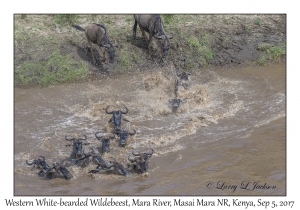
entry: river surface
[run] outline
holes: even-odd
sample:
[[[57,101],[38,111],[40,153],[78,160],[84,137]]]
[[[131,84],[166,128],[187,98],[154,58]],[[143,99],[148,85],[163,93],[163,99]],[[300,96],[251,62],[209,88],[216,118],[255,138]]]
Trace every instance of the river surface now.
[[[194,71],[190,77],[190,85],[188,90],[179,85],[178,98],[187,99],[175,113],[171,108],[168,101],[174,97],[174,85],[175,77],[172,69],[160,69],[156,72],[120,75],[83,83],[58,85],[45,88],[14,89],[14,195],[133,195],[286,195],[286,64],[276,64],[262,67],[250,67],[239,69],[210,69]],[[124,117],[131,122],[122,121],[122,127],[128,130],[135,129],[137,133],[129,138],[127,146],[123,148],[118,145],[118,139],[112,140],[109,153],[104,153],[103,158],[108,161],[112,157],[125,166],[128,162],[128,157],[134,150],[140,152],[151,152],[150,148],[155,149],[149,163],[149,172],[141,175],[133,173],[126,177],[116,174],[103,173],[93,174],[87,173],[96,167],[92,162],[87,168],[71,167],[67,168],[75,177],[71,180],[57,179],[47,180],[37,177],[38,170],[33,170],[25,163],[44,155],[49,166],[59,160],[70,156],[72,148],[66,146],[65,135],[76,137],[87,136],[88,146],[83,147],[87,153],[90,146],[100,151],[101,143],[94,137],[96,132],[107,134],[113,131],[113,126],[108,122],[112,115],[105,114],[105,108],[110,104],[109,111],[123,109],[125,105],[130,110]]]

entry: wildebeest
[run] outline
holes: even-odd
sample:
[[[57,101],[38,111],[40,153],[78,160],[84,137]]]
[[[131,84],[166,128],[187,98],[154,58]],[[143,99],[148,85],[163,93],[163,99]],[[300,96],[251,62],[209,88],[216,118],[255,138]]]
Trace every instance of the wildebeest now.
[[[125,106],[126,111],[124,112],[120,110],[116,111],[113,111],[109,112],[108,110],[109,106],[107,106],[106,111],[107,114],[113,114],[112,118],[109,121],[110,123],[114,123],[115,127],[114,129],[114,133],[118,134],[121,130],[121,120],[123,120],[127,122],[128,122],[130,121],[126,119],[121,115],[123,114],[127,114],[128,112],[128,108]]]
[[[152,152],[150,153],[145,152],[143,153],[134,153],[136,152],[132,151],[132,154],[137,157],[133,158],[130,158],[130,156],[128,156],[128,159],[131,163],[126,166],[130,167],[134,168],[132,169],[140,173],[144,173],[148,171],[149,167],[148,166],[149,160],[153,154],[154,152],[154,151],[151,147]]]
[[[174,98],[176,99],[169,99],[169,103],[170,103],[174,112],[176,112],[179,107],[181,103],[186,103],[187,101],[187,99],[181,100],[183,99]]]
[[[189,75],[191,75],[191,73],[189,72],[182,72],[182,73],[175,75],[180,78],[180,85],[182,85],[186,90],[188,87],[190,82],[189,81]]]
[[[53,164],[53,167],[47,170],[43,170],[40,174],[39,172],[39,176],[47,179],[62,178],[66,178],[64,179],[68,180],[73,178],[73,176],[67,169],[65,164],[64,166],[63,162],[66,160],[61,160]]]
[[[102,158],[100,153],[96,154],[93,148],[90,148],[92,151],[86,155],[91,156],[92,160],[98,165],[96,169],[90,171],[87,173],[97,173],[103,170],[107,172],[111,171],[116,174],[121,174],[125,176],[129,175],[128,174],[127,170],[123,167],[123,165],[119,163],[118,163],[113,157],[114,161],[109,163],[109,164],[105,162],[106,161]]]
[[[100,132],[96,132],[98,133],[95,133],[96,138],[103,143],[102,144],[101,150],[104,154],[104,152],[109,152],[110,150],[110,140],[115,138],[115,136],[113,134],[109,136],[98,135],[100,134]]]
[[[120,174],[124,176],[128,176],[129,174],[128,172],[122,164],[118,162],[114,159],[113,164],[111,167],[114,169],[112,169],[113,173],[118,174]]]
[[[108,51],[111,64],[114,60],[115,54],[115,46],[116,48],[117,44],[112,44],[109,39],[105,25],[99,24],[94,23],[89,25],[84,29],[78,25],[73,25],[73,27],[81,31],[84,31],[87,38],[88,43],[90,46],[91,51],[92,55],[93,62],[94,66],[96,64],[95,61],[92,48],[92,43],[98,45],[100,49],[103,47]],[[102,52],[102,56],[104,57],[104,52]]]
[[[164,30],[163,23],[159,14],[150,14],[152,15],[146,14],[135,14],[134,17],[135,21],[133,29],[133,36],[135,40],[136,38],[136,29],[138,24],[140,26],[139,27],[147,43],[148,47],[149,48],[150,48],[150,44],[152,40],[152,36],[153,37],[159,41],[161,45],[162,55],[162,57],[166,57],[168,55],[169,45],[170,45],[169,40],[173,38],[173,36],[166,35]],[[145,31],[149,33],[149,42],[146,36]]]
[[[109,164],[107,164],[103,158],[102,158],[100,153],[96,154],[93,148],[89,148],[91,149],[91,152],[87,153],[87,157],[91,160],[90,161],[92,160],[98,165],[96,169],[94,170],[89,171],[88,173],[97,173],[101,170],[105,170],[110,168],[113,164],[112,162]]]
[[[50,169],[50,166],[46,163],[45,158],[44,156],[38,156],[42,158],[34,159],[31,163],[26,160],[26,164],[29,165],[33,165],[32,169],[31,170],[37,169],[46,170]]]
[[[124,129],[119,132],[120,141],[119,139],[120,143],[119,141],[120,146],[125,147],[127,144],[127,138],[130,136],[128,135],[132,135],[136,134],[136,132],[133,128],[132,130],[134,131],[131,132],[127,130],[124,130]]]
[[[85,138],[74,138],[66,136],[65,135],[65,140],[69,141],[73,141],[73,144],[64,145],[67,146],[73,146],[73,149],[71,154],[69,158],[72,159],[78,159],[83,158],[85,154],[83,148],[82,150],[82,145],[88,145],[91,143],[83,143],[82,141],[86,140],[87,138],[85,134],[84,137]]]
[[[173,99],[169,99],[169,103],[171,104],[173,111],[177,111],[177,110],[179,107],[181,103],[186,103],[187,101],[187,99],[185,99],[183,100],[178,98],[178,79],[176,79],[175,82],[175,90],[174,88],[175,98]]]

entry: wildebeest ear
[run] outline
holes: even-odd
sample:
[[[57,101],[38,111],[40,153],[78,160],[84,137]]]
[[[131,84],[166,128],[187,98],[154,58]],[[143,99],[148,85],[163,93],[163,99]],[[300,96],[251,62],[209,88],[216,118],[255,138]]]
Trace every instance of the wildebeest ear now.
[[[103,47],[108,48],[111,46],[109,44],[105,44],[104,46],[103,44]]]
[[[153,36],[157,39],[165,39],[166,38],[165,35],[160,35],[156,34]]]

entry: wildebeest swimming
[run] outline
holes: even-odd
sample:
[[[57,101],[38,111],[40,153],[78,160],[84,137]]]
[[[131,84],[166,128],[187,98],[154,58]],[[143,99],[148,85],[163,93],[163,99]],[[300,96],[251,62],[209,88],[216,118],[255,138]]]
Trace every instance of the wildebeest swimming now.
[[[134,157],[136,158],[130,158],[130,156],[128,156],[128,159],[131,163],[126,166],[131,167],[132,167],[133,170],[138,172],[139,173],[143,173],[147,172],[149,168],[148,164],[150,159],[152,156],[154,152],[154,151],[151,147],[151,152],[149,153],[145,152],[141,153],[137,153],[133,151],[132,150],[132,155],[136,156]]]
[[[88,145],[91,143],[84,143],[81,141],[85,141],[87,138],[84,134],[84,138],[74,138],[67,136],[65,136],[65,140],[70,141],[74,141],[72,142],[74,143],[70,144],[64,146],[72,146],[73,148],[72,152],[70,156],[70,159],[78,159],[83,158],[85,154],[83,148],[82,150],[82,145]]]
[[[120,146],[125,147],[127,144],[127,139],[129,136],[130,134],[131,136],[137,133],[136,132],[133,128],[131,132],[127,130],[124,129],[120,131],[119,134],[120,139],[119,142]]]
[[[160,15],[156,14],[150,14],[152,15],[144,14],[135,14],[134,16],[135,22],[133,28],[133,36],[135,40],[136,38],[136,29],[138,24],[140,26],[139,27],[147,43],[148,48],[150,48],[150,44],[152,40],[152,36],[153,37],[159,41],[161,45],[162,56],[163,58],[167,56],[168,55],[169,45],[170,47],[169,39],[173,38],[173,36],[166,35]],[[147,38],[145,31],[149,33],[149,41]]]
[[[105,25],[99,24],[94,23],[89,25],[84,29],[80,26],[78,25],[74,25],[72,26],[78,30],[83,31],[84,31],[87,38],[88,43],[90,46],[91,52],[92,54],[93,64],[96,65],[95,61],[92,47],[92,43],[98,45],[99,47],[100,48],[104,47],[108,51],[111,64],[114,60],[115,54],[115,46],[116,48],[117,44],[112,44],[109,39]],[[104,53],[101,48],[101,51],[103,52],[101,53],[105,60]]]
[[[183,72],[181,73],[176,75],[178,78],[179,76],[180,82],[179,82],[180,84],[178,85],[182,85],[186,90],[189,86],[190,84],[189,78],[189,74],[190,75],[192,74],[189,72]]]
[[[110,123],[114,123],[115,127],[114,129],[114,133],[117,134],[121,131],[121,120],[123,120],[127,122],[128,122],[130,121],[126,119],[121,115],[123,114],[127,114],[128,112],[128,108],[125,106],[126,111],[122,111],[120,110],[114,111],[116,110],[109,112],[108,110],[109,106],[107,106],[106,111],[107,114],[111,114],[113,115],[109,121]]]
[[[102,146],[101,149],[102,153],[107,152],[111,151],[110,150],[110,140],[114,139],[115,138],[114,134],[106,135],[107,136],[100,135],[100,132],[96,132],[98,133],[95,133],[95,137],[100,141],[102,142]]]
[[[41,158],[35,159],[31,162],[28,162],[26,159],[26,164],[29,165],[33,165],[32,169],[30,170],[39,169],[43,169],[45,170],[50,169],[50,166],[46,163],[45,158],[44,156],[38,156]]]
[[[65,164],[64,163],[65,160],[61,160],[53,164],[52,168],[46,170],[42,170],[39,174],[39,176],[44,178],[46,179],[63,178],[67,180],[72,179],[73,177],[73,176],[67,169]]]
[[[102,171],[108,172],[112,172],[116,174],[120,174],[126,176],[128,175],[128,173],[124,166],[118,162],[117,162],[113,157],[114,161],[109,163],[109,164],[102,158],[100,153],[96,154],[93,148],[89,148],[93,151],[87,154],[92,157],[91,158],[97,165],[96,169],[90,171],[87,173],[98,173]]]
[[[96,153],[94,149],[93,148],[89,148],[91,149],[91,152],[88,153],[87,156],[89,159],[89,161],[93,161],[92,160],[97,164],[97,168],[88,172],[89,173],[98,173],[99,171],[108,169],[113,165],[112,161],[110,164],[106,163],[104,159],[102,158],[100,153]]]
[[[183,100],[178,98],[178,79],[176,79],[175,82],[175,86],[174,90],[175,98],[173,99],[169,99],[169,103],[170,103],[172,108],[175,113],[179,107],[181,103],[186,103],[187,101],[187,99],[185,99]]]

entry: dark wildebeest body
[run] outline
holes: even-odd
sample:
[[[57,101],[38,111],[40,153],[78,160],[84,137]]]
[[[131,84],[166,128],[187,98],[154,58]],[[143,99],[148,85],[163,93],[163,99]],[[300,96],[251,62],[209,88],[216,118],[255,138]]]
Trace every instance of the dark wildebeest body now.
[[[133,159],[131,159],[128,155],[128,160],[132,163],[127,165],[128,167],[132,167],[134,171],[137,171],[139,173],[143,173],[147,172],[149,168],[148,164],[150,159],[154,152],[154,151],[151,147],[152,152],[150,153],[145,153],[147,152],[141,153],[135,153],[133,150],[132,153],[134,156],[138,156]]]
[[[114,161],[109,163],[108,165],[105,161],[101,156],[101,154],[96,154],[93,148],[89,148],[92,150],[90,153],[86,154],[91,157],[94,162],[98,165],[96,169],[90,171],[87,173],[99,173],[100,171],[104,171],[109,172],[108,170],[116,174],[123,174],[121,175],[127,176],[128,174],[127,170],[123,167],[123,165],[119,163],[114,159]],[[113,170],[110,170],[111,169]]]
[[[106,111],[107,114],[113,114],[112,118],[108,121],[111,123],[111,122],[114,123],[115,127],[114,129],[114,133],[117,134],[121,131],[121,120],[123,120],[127,122],[128,122],[130,121],[126,119],[121,115],[123,114],[127,114],[128,112],[127,106],[126,108],[125,106],[126,111],[124,112],[120,110],[116,111],[113,111],[109,112],[108,110],[109,106],[107,106]]]
[[[84,149],[83,151],[82,145],[88,145],[91,143],[83,143],[82,141],[86,140],[87,138],[84,134],[84,138],[77,138],[79,139],[68,137],[66,135],[65,139],[68,141],[73,141],[73,144],[65,145],[66,146],[72,146],[73,148],[72,152],[70,156],[67,160],[67,166],[77,166],[86,167],[87,165],[86,163]]]
[[[123,131],[122,129],[119,133],[120,141],[119,145],[120,143],[120,146],[125,147],[127,144],[127,138],[130,136],[128,135],[132,135],[136,134],[136,132],[133,128],[133,132],[129,132],[129,131],[123,129]]]
[[[179,107],[181,103],[186,103],[187,101],[187,99],[185,99],[183,100],[178,98],[178,81],[176,78],[175,83],[175,89],[174,87],[175,98],[173,99],[169,99],[169,103],[171,104],[173,111],[177,111],[177,110]]]
[[[44,170],[39,173],[39,176],[47,179],[62,178],[66,178],[64,179],[68,180],[73,178],[73,175],[68,171],[66,167],[63,163],[66,160],[62,160],[53,164],[53,167],[47,170]]]
[[[124,176],[128,176],[129,174],[128,172],[123,165],[118,162],[114,161],[112,166],[113,170],[113,173],[118,174],[120,174]]]
[[[92,151],[87,154],[87,156],[90,162],[92,160],[98,165],[96,169],[94,170],[89,171],[88,173],[97,173],[101,171],[99,170],[106,170],[110,168],[113,164],[114,163],[107,164],[103,158],[102,158],[100,153],[96,154],[93,148],[90,148]]]
[[[108,50],[109,55],[111,64],[114,60],[115,54],[115,47],[116,45],[111,44],[111,43],[107,35],[107,31],[104,25],[100,24],[96,24],[94,23],[89,25],[84,29],[81,27],[77,25],[73,25],[73,27],[79,30],[84,31],[87,38],[88,43],[90,46],[92,55],[93,63],[95,66],[95,61],[92,48],[92,43],[98,45],[102,51],[101,47],[102,48],[103,47]],[[104,52],[101,52],[102,56],[105,60],[104,53]]]
[[[99,135],[100,133],[101,132],[97,132],[95,135],[98,140],[102,142],[102,146],[101,149],[102,153],[106,152],[110,152],[110,140],[115,138],[115,136],[103,136]]]
[[[156,14],[146,15],[148,14],[135,14],[134,17],[135,21],[133,29],[133,36],[135,40],[136,38],[136,29],[138,24],[139,26],[141,31],[147,43],[148,47],[149,48],[150,48],[150,44],[152,40],[152,36],[153,37],[159,41],[161,45],[162,54],[162,58],[168,55],[169,45],[170,45],[169,41],[172,37],[165,34],[162,21],[160,15]],[[145,31],[149,33],[149,42],[146,36]]]
[[[31,170],[37,169],[46,170],[50,169],[50,166],[46,163],[45,159],[46,158],[42,156],[38,156],[42,158],[34,159],[31,163],[26,160],[26,164],[29,165],[34,165]]]

